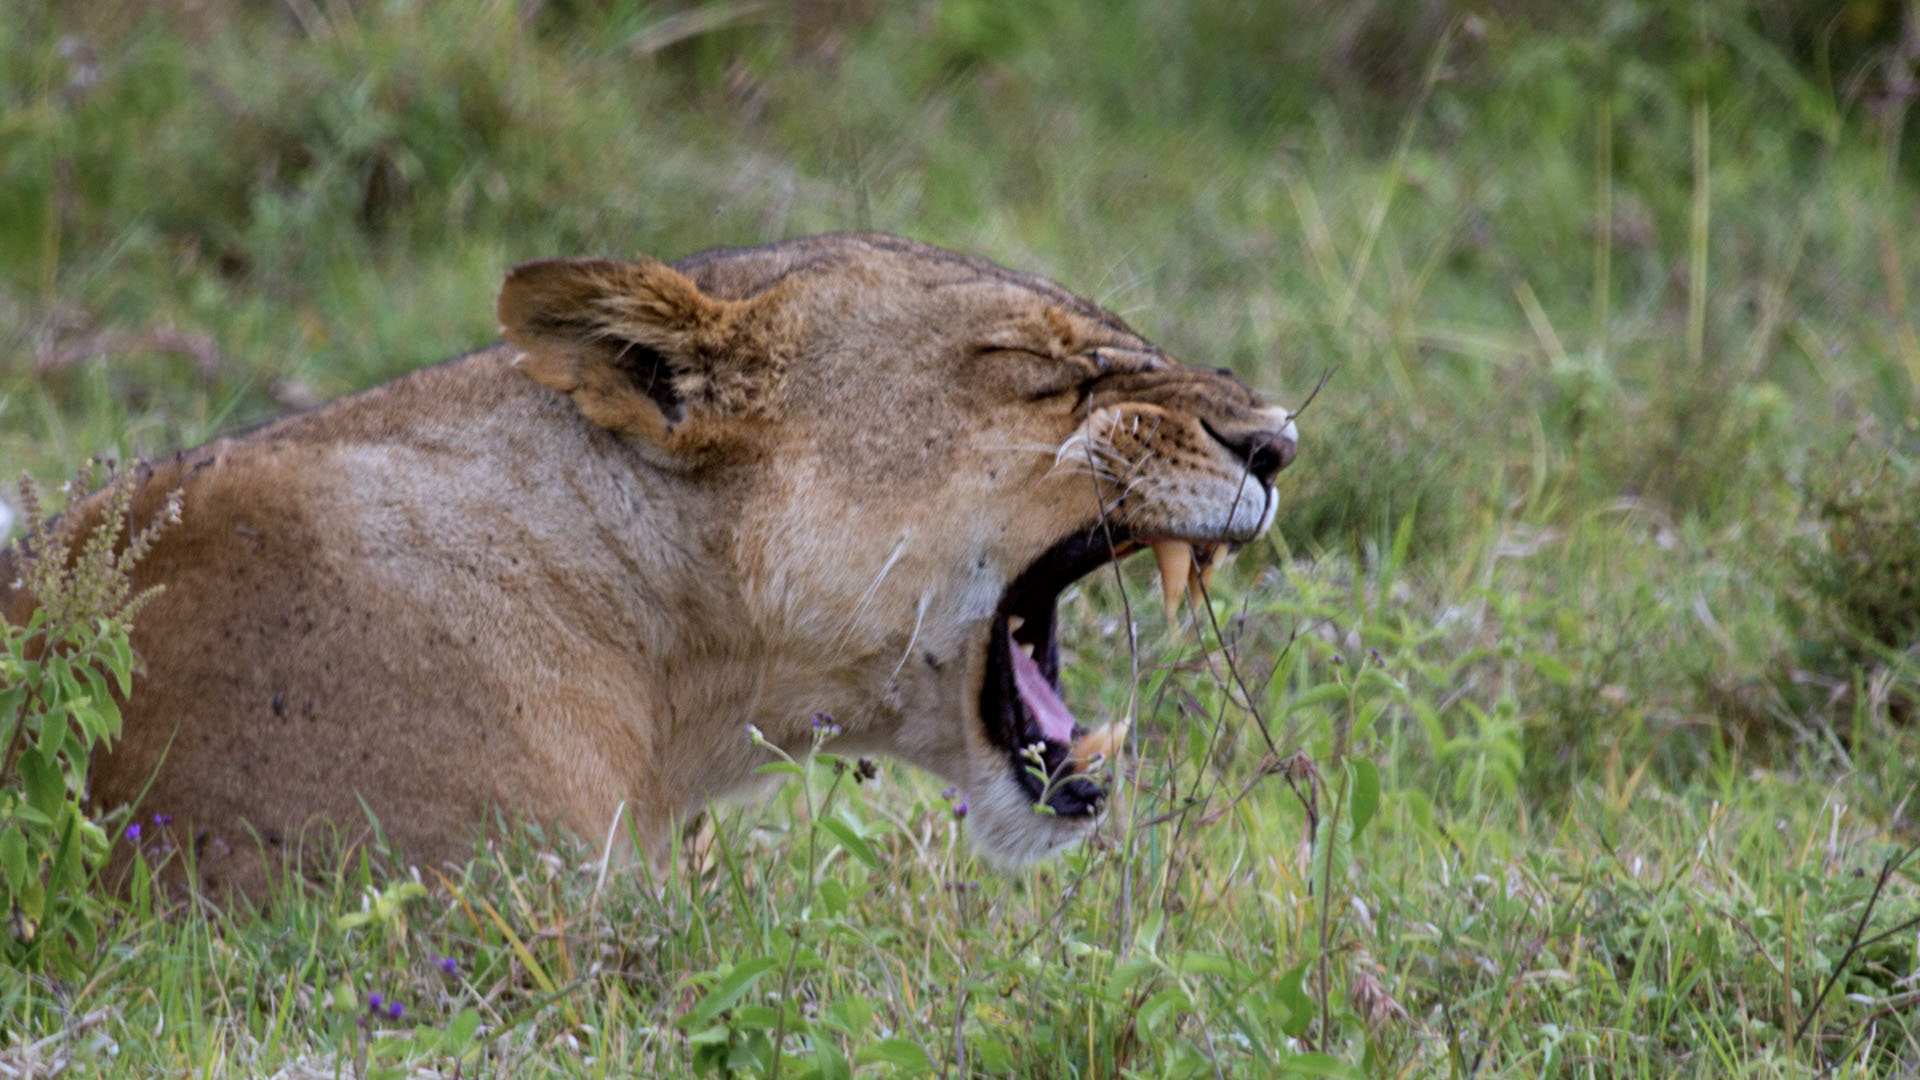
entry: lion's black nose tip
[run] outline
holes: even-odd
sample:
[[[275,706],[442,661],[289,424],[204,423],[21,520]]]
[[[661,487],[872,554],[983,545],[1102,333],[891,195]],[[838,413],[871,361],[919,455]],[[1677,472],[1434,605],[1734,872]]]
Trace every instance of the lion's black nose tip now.
[[[1271,484],[1277,474],[1294,460],[1297,452],[1297,443],[1290,428],[1285,432],[1258,430],[1249,434],[1241,445],[1235,448],[1247,462],[1248,471],[1264,483]]]

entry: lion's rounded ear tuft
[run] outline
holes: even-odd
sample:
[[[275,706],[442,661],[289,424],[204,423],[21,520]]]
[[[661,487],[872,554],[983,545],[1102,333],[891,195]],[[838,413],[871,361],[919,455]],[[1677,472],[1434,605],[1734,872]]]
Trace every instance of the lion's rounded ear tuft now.
[[[668,265],[651,259],[630,263],[604,259],[550,259],[521,264],[506,276],[495,307],[504,338],[523,352],[519,365],[533,379],[570,396],[588,419],[621,435],[663,440],[686,415],[688,405],[682,383],[698,384],[709,357],[725,352],[739,304],[706,296],[693,282]]]

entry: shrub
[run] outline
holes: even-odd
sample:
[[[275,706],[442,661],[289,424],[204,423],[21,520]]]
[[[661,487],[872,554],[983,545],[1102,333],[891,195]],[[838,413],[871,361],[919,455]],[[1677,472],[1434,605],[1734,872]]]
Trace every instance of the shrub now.
[[[89,894],[93,876],[111,847],[107,831],[83,806],[88,762],[95,746],[118,735],[121,720],[114,694],[129,692],[135,662],[129,639],[132,618],[159,588],[134,593],[129,573],[165,527],[179,519],[179,493],[172,493],[160,513],[136,534],[128,526],[133,474],[116,474],[109,462],[104,487],[94,500],[99,513],[73,512],[49,520],[33,482],[24,478],[19,489],[28,531],[11,555],[11,587],[36,597],[38,609],[20,626],[0,621],[0,823],[0,909],[7,913],[0,951],[15,968],[67,974],[93,950],[98,902]],[[67,490],[84,492],[91,488],[97,469],[90,463]],[[124,547],[117,543],[124,530],[130,536]]]
[[[1798,588],[1790,603],[1802,663],[1843,683],[1851,682],[1856,671],[1910,668],[1920,645],[1920,532],[1914,525],[1920,510],[1920,464],[1892,449],[1883,450],[1877,462],[1860,463],[1856,442],[1809,478],[1805,486],[1810,515],[1819,528],[1795,544],[1792,564]],[[1916,689],[1911,678],[1903,679],[1905,708],[1913,707]]]

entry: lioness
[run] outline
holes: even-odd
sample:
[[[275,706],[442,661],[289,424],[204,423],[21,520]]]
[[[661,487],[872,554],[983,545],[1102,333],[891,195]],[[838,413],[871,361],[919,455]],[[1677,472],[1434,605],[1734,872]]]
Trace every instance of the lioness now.
[[[750,778],[767,757],[746,732],[800,752],[820,712],[844,729],[836,750],[888,753],[943,776],[967,792],[977,844],[1006,861],[1041,858],[1092,828],[1105,796],[1095,764],[1117,735],[1085,732],[1058,693],[1055,599],[1067,585],[1120,556],[1154,547],[1171,599],[1219,548],[1257,538],[1275,517],[1274,477],[1295,456],[1294,424],[1225,371],[1176,363],[1109,312],[1041,278],[889,235],[837,235],[693,255],[674,264],[586,259],[528,262],[508,274],[496,304],[505,342],[275,424],[140,466],[134,520],[139,526],[179,487],[185,515],[138,568],[137,583],[167,589],[139,618],[134,642],[146,668],[125,708],[124,737],[93,764],[93,799],[172,815],[209,889],[255,888],[262,866],[253,843],[286,849],[315,817],[352,824],[370,810],[408,858],[436,861],[463,853],[490,806],[602,837],[623,805],[651,851],[665,849],[676,821]],[[35,600],[11,589],[11,553],[0,555],[0,615],[25,621]]]

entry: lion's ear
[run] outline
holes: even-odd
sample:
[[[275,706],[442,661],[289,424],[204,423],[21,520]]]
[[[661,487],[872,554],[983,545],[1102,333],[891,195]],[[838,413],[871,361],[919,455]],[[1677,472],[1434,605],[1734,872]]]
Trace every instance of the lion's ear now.
[[[691,280],[665,264],[651,259],[630,263],[598,259],[557,259],[524,263],[510,271],[498,296],[497,314],[505,340],[524,351],[519,366],[533,379],[568,395],[589,420],[622,436],[663,441],[687,415],[690,396],[712,380],[707,369],[733,352],[741,303],[706,296]]]

